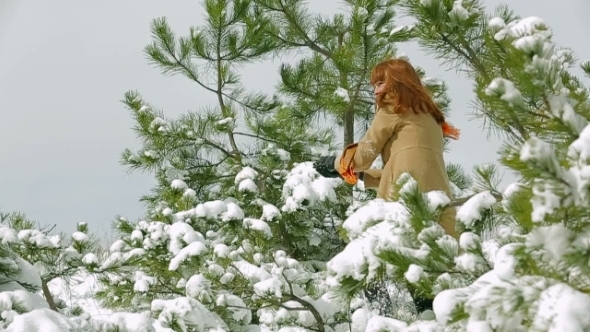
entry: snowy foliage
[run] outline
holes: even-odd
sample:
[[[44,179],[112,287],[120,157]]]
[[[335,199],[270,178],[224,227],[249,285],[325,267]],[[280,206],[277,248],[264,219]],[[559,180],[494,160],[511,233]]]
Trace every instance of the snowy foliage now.
[[[101,280],[108,286],[98,294],[112,306],[130,307],[139,312],[150,311],[161,326],[194,328],[199,331],[216,328],[220,331],[247,331],[255,325],[252,320],[254,311],[259,319],[258,327],[265,331],[271,331],[290,326],[332,328],[336,331],[344,331],[346,312],[333,303],[328,292],[316,295],[317,289],[324,289],[322,269],[310,261],[299,261],[283,250],[276,248],[271,238],[280,237],[284,226],[280,220],[287,220],[293,215],[316,209],[325,210],[324,205],[336,201],[335,189],[343,181],[319,177],[309,162],[296,165],[285,178],[280,206],[254,200],[250,202],[229,198],[199,203],[193,209],[171,212],[166,220],[145,220],[134,224],[127,234],[111,246],[110,255],[105,262],[108,266],[134,267],[134,271],[123,275],[115,274]],[[235,176],[235,184],[237,188],[256,179],[257,173],[247,166]],[[312,232],[307,235],[306,246],[318,246],[321,239]]]
[[[421,23],[404,30],[378,20],[378,8],[355,7],[351,23],[369,22],[364,32],[382,38],[412,32],[421,44],[441,58],[457,63],[477,78],[474,82],[483,116],[510,137],[501,152],[503,164],[519,174],[523,180],[498,192],[495,165],[477,166],[473,177],[466,177],[458,166],[448,165],[454,196],[449,198],[440,192],[419,193],[415,180],[408,173],[397,179],[400,201],[360,200],[339,180],[320,177],[309,160],[331,143],[331,133],[313,128],[308,121],[292,121],[295,110],[323,103],[319,96],[313,103],[300,96],[295,103],[277,102],[278,98],[246,93],[233,78],[238,76],[219,53],[228,86],[218,87],[219,109],[170,119],[157,112],[136,93],[127,93],[125,103],[133,114],[142,145],[138,151],[125,150],[122,162],[130,168],[153,171],[158,182],[152,193],[143,198],[148,203],[146,215],[136,222],[120,217],[116,224],[118,238],[102,251],[83,222],[72,235],[50,235],[18,215],[5,215],[0,224],[0,304],[0,332],[56,331],[101,332],[297,332],[320,331],[324,332],[583,331],[590,329],[588,284],[589,221],[590,111],[589,92],[569,70],[574,61],[572,51],[559,49],[551,42],[551,31],[539,17],[519,18],[502,6],[495,17],[488,17],[480,1],[407,0],[401,3]],[[155,42],[145,52],[166,71],[179,71],[206,87],[187,59],[195,55],[191,49],[173,44],[171,55],[161,46],[176,39],[163,19],[154,23]],[[364,291],[384,281],[396,286],[394,312],[378,313]],[[239,47],[220,45],[239,62],[258,58],[277,45],[254,46],[246,42]],[[258,38],[276,23],[262,15],[255,25],[246,10],[235,15],[247,24],[234,28]],[[190,41],[197,50],[214,49],[217,19],[201,30],[191,30]],[[342,105],[354,101],[356,92],[339,84],[329,84],[323,94],[337,105],[330,110],[339,113]],[[407,290],[433,300],[434,319],[417,314],[407,304]],[[438,222],[444,209],[455,206],[458,238],[447,236]],[[302,72],[284,67],[284,85]],[[226,17],[225,9],[207,8],[210,17]],[[484,57],[480,58],[464,40],[473,40]],[[237,141],[239,135],[255,139],[253,145]],[[300,68],[315,68],[313,61],[302,62]],[[262,9],[272,8],[267,1],[258,1]],[[371,21],[384,23],[375,32]],[[590,64],[581,67],[590,76]],[[449,103],[441,92],[440,103]]]
[[[0,264],[0,273],[2,281],[0,288],[1,305],[0,310],[0,331],[13,332],[29,332],[33,331],[52,332],[86,332],[155,331],[146,328],[141,322],[146,320],[133,317],[123,313],[106,314],[102,319],[95,319],[79,305],[81,301],[72,302],[60,297],[59,293],[55,291],[55,284],[65,280],[64,284],[70,284],[71,278],[82,273],[91,280],[91,272],[97,273],[98,259],[96,254],[90,251],[93,247],[91,238],[86,234],[87,228],[85,223],[78,224],[78,230],[69,236],[57,235],[50,235],[38,228],[21,214],[4,214],[0,226],[0,238],[2,257]],[[86,299],[94,295],[86,294]]]

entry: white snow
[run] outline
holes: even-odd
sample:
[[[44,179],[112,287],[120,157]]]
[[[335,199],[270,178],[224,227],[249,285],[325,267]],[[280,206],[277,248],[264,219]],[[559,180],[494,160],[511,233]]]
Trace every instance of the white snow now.
[[[496,198],[488,191],[484,191],[473,196],[458,209],[456,214],[456,218],[462,222],[465,226],[469,228],[473,227],[475,222],[482,219],[482,211],[491,207],[497,202]]]
[[[511,105],[518,106],[524,106],[524,101],[523,97],[521,93],[516,87],[514,83],[506,79],[502,78],[494,78],[490,84],[485,91],[487,95],[498,95],[503,100],[507,102]]]
[[[461,21],[468,19],[470,15],[469,11],[464,7],[463,6],[463,0],[454,0],[452,9],[449,13],[449,16],[452,20]]]
[[[412,29],[413,27],[413,25],[399,25],[401,26],[397,26],[390,31],[390,36],[392,36],[398,33],[402,32],[406,32]]]
[[[418,283],[420,280],[424,272],[424,269],[420,266],[411,263],[408,269],[405,273],[404,275],[407,281],[413,284]]]
[[[245,167],[236,175],[235,179],[235,183],[238,184],[242,181],[247,180],[245,179],[255,180],[259,173],[252,168],[250,167]]]
[[[337,201],[335,190],[343,181],[338,178],[328,178],[320,177],[313,167],[313,163],[307,162],[296,165],[289,173],[283,187],[283,198],[285,202],[281,209],[284,212],[294,212],[307,206],[312,206],[326,201],[333,202]]]
[[[72,236],[73,239],[78,242],[85,242],[89,241],[89,239],[88,235],[82,232],[77,231],[73,233]]]
[[[348,90],[345,89],[341,87],[338,87],[334,92],[335,95],[341,98],[346,102],[350,102],[350,96]]]
[[[231,117],[227,117],[227,118],[222,119],[216,122],[216,125],[219,126],[223,126],[228,125],[233,126],[235,123],[235,119]]]
[[[264,234],[268,237],[272,237],[272,232],[270,226],[264,221],[258,219],[250,218],[244,218],[243,223],[244,228],[247,229],[251,230],[258,231]]]
[[[188,188],[188,186],[183,180],[179,179],[174,179],[171,183],[171,187],[174,189],[183,190]]]
[[[199,256],[207,250],[206,246],[201,242],[192,242],[187,246],[182,248],[170,261],[169,270],[173,271],[177,270],[181,263],[191,257]]]
[[[271,204],[266,203],[262,205],[262,215],[260,219],[266,221],[272,221],[276,219],[280,219],[282,215],[281,214],[280,210],[275,206]]]

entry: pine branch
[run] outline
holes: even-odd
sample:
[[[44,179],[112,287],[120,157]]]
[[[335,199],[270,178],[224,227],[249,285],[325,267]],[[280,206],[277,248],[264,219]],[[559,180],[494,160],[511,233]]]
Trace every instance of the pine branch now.
[[[318,326],[318,332],[325,332],[325,326],[324,321],[317,309],[310,303],[296,296],[294,293],[293,287],[284,273],[284,271],[280,272],[286,281],[288,285],[290,294],[290,299],[299,303],[305,308],[309,310],[313,316]]]
[[[42,289],[44,297],[48,304],[50,309],[54,311],[59,312],[59,311],[55,303],[53,296],[48,287],[46,282],[42,282]]]
[[[304,39],[304,45],[308,47],[314,51],[319,53],[323,55],[327,58],[332,58],[332,53],[326,49],[323,48],[311,39],[304,28],[300,26],[290,9],[286,7],[282,0],[277,0],[280,8],[276,9],[272,9],[281,13],[282,13],[289,23],[297,32],[300,38]]]
[[[454,200],[448,205],[452,207],[457,207],[462,205],[477,194],[476,194]],[[501,193],[494,191],[490,191],[490,193],[496,200],[500,201],[503,199],[503,195]]]

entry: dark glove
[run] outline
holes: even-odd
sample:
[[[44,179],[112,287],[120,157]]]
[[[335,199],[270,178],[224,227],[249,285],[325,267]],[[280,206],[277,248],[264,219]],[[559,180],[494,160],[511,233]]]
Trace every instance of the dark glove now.
[[[334,169],[334,165],[336,158],[335,156],[321,156],[313,165],[316,171],[322,176],[328,178],[333,178],[340,177],[340,174]]]

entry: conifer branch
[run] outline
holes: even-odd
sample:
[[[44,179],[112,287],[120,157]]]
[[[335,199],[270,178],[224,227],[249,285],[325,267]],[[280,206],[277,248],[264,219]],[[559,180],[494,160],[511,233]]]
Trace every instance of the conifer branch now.
[[[54,311],[59,312],[59,311],[56,305],[52,294],[48,287],[47,283],[46,282],[42,282],[42,291],[46,301],[47,301],[49,308]]]
[[[453,200],[449,205],[449,206],[454,207],[458,207],[462,205],[476,195],[476,194]],[[501,201],[503,199],[503,195],[501,193],[494,191],[490,191],[490,193],[497,201]]]
[[[439,35],[442,41],[450,47],[467,61],[472,66],[476,73],[482,76],[485,82],[491,83],[491,79],[485,66],[480,61],[476,53],[472,48],[470,44],[466,43],[460,34],[459,37],[459,45],[450,40],[450,39],[444,32],[438,32]],[[511,120],[511,125],[515,127],[521,137],[515,136],[513,137],[525,142],[530,136],[514,112],[509,111],[509,115]]]
[[[286,6],[283,2],[283,0],[278,0],[280,8],[279,10],[284,16],[292,27],[298,32],[300,38],[304,39],[304,45],[328,58],[332,58],[332,53],[326,49],[325,49],[320,46],[310,38],[305,30],[299,24],[296,19],[292,14],[292,13]]]
[[[305,308],[310,311],[315,320],[318,326],[318,332],[325,332],[324,321],[317,309],[310,303],[298,297],[294,293],[293,286],[284,273],[284,271],[280,272],[288,285],[290,294],[290,299],[299,303]]]

